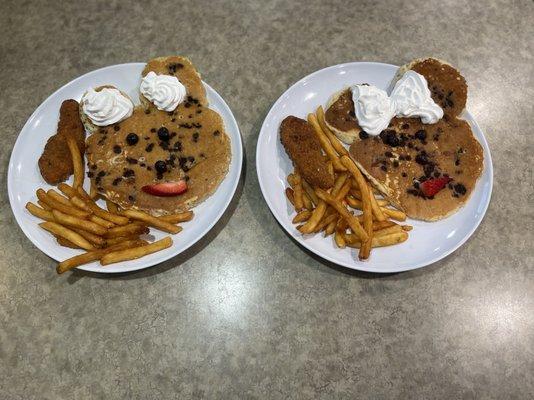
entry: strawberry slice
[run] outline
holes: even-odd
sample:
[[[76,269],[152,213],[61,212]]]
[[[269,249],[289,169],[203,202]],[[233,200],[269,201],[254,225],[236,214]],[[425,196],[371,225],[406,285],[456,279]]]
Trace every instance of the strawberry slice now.
[[[447,185],[452,179],[447,176],[441,176],[443,177],[435,178],[427,180],[420,184],[420,188],[422,193],[425,197],[431,197],[435,195]]]
[[[187,190],[187,184],[185,180],[181,180],[177,182],[168,182],[143,186],[142,189],[143,192],[156,196],[165,197],[177,196],[183,193]]]

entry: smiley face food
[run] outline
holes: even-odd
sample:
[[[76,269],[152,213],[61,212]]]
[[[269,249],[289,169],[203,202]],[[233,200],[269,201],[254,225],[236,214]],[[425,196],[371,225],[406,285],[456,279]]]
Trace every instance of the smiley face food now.
[[[468,200],[483,169],[483,151],[467,122],[458,116],[466,106],[467,86],[463,77],[451,66],[435,59],[415,60],[402,68],[391,84],[394,88],[390,97],[396,110],[386,127],[378,134],[364,130],[362,120],[358,118],[354,109],[360,107],[344,93],[345,101],[336,100],[332,105],[336,111],[331,110],[330,115],[342,115],[341,110],[348,115],[356,115],[351,122],[353,127],[360,130],[357,137],[353,138],[350,153],[353,159],[390,201],[412,218],[430,221],[439,220],[453,213]],[[408,73],[420,81],[398,90]],[[441,117],[435,118],[438,114],[433,114],[436,105],[442,110]],[[395,93],[406,93],[403,99],[396,98]],[[409,113],[412,118],[404,118]],[[418,86],[423,81],[425,86]]]
[[[93,133],[87,140],[88,175],[99,193],[122,208],[142,210],[154,215],[170,214],[192,208],[212,194],[224,178],[228,170],[231,156],[230,141],[225,132],[223,121],[219,114],[208,107],[205,91],[198,73],[188,59],[181,57],[167,57],[150,60],[142,73],[143,77],[140,89],[142,105],[132,107],[130,114],[127,104],[129,98],[116,89],[112,94],[97,94],[104,88],[95,88],[96,96],[91,91],[81,99],[80,112],[84,116],[86,128]],[[87,111],[88,107],[101,120],[109,119],[112,123],[99,126]],[[106,87],[109,91],[115,88]]]

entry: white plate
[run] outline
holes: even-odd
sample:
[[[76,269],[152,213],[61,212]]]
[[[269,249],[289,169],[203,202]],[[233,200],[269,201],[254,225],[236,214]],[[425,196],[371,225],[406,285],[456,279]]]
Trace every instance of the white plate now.
[[[95,87],[105,84],[111,84],[126,92],[136,103],[144,63],[130,63],[106,67],[86,74],[65,85],[50,96],[38,107],[23,127],[14,146],[8,169],[8,188],[10,204],[18,224],[29,239],[42,251],[54,259],[60,261],[80,253],[80,251],[59,246],[51,235],[37,226],[40,220],[30,214],[24,207],[28,201],[36,202],[35,191],[41,187],[47,190],[52,187],[43,180],[40,174],[37,162],[47,140],[56,130],[60,106],[63,101],[70,98],[79,100],[88,87]],[[228,206],[236,190],[240,177],[243,157],[241,137],[237,123],[229,107],[213,88],[204,83],[211,108],[222,116],[226,130],[231,140],[232,158],[228,174],[214,194],[194,209],[195,215],[193,221],[182,224],[183,231],[173,237],[173,245],[169,248],[136,260],[114,264],[104,267],[95,262],[78,268],[88,271],[110,273],[126,272],[146,268],[162,262],[184,251],[203,237],[220,218]],[[158,239],[166,235],[152,228],[151,233]]]
[[[294,210],[285,198],[286,177],[294,169],[280,142],[278,131],[281,121],[290,114],[305,119],[307,114],[314,111],[319,105],[325,105],[332,94],[352,84],[369,83],[386,90],[398,67],[390,64],[363,62],[355,62],[329,67],[313,73],[297,82],[284,93],[271,108],[262,126],[257,145],[256,165],[260,186],[267,204],[282,227],[302,245],[322,258],[339,265],[358,270],[381,273],[399,272],[418,268],[434,263],[456,250],[471,236],[481,222],[490,201],[493,182],[493,174],[490,150],[482,132],[468,111],[463,116],[470,124],[476,137],[483,147],[484,153],[484,170],[468,203],[455,214],[441,221],[430,223],[408,219],[409,224],[414,226],[408,241],[396,246],[373,249],[369,261],[360,262],[354,249],[338,249],[331,238],[325,238],[321,235],[303,237],[291,222]]]

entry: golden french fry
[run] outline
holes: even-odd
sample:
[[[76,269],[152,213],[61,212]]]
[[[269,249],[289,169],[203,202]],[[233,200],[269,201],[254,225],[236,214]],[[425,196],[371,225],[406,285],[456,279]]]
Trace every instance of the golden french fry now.
[[[67,247],[75,249],[80,249],[80,247],[66,239],[60,236],[56,236],[56,240],[60,246]]]
[[[57,187],[64,195],[70,198],[75,197],[73,196],[78,196],[78,194],[77,190],[73,188],[69,185],[63,182],[61,183],[59,183]]]
[[[402,232],[403,230],[401,226],[399,225],[393,225],[393,226],[374,231],[374,236],[377,237],[388,235],[394,233]]]
[[[73,187],[80,187],[83,185],[84,175],[84,164],[81,155],[80,151],[73,136],[69,134],[67,137],[67,144],[71,155],[73,166],[74,174],[73,183]]]
[[[401,211],[388,208],[381,207],[382,212],[388,216],[389,217],[398,221],[405,221],[406,219],[406,215],[405,213]]]
[[[295,184],[293,188],[294,192],[295,210],[300,211],[304,208],[303,193],[302,183],[302,179],[299,173],[295,171],[294,176],[294,182]]]
[[[372,202],[371,198],[374,197],[366,183],[360,187],[362,198],[363,224],[364,229],[368,236],[366,240],[362,241],[362,245],[359,252],[359,260],[365,260],[369,258],[371,249],[372,241],[374,235],[373,226],[373,219]]]
[[[308,182],[303,179],[302,182],[303,188],[315,206],[317,206],[319,202],[319,200],[316,195],[313,189],[308,183]]]
[[[337,222],[338,217],[337,213],[333,213],[329,215],[324,217],[315,228],[313,231],[315,233],[319,232],[325,229],[329,224],[333,222]]]
[[[139,240],[131,240],[116,244],[105,249],[100,249],[92,251],[72,257],[59,263],[56,269],[57,273],[61,274],[78,266],[94,261],[98,260],[108,253],[142,245],[147,242]]]
[[[307,193],[304,190],[303,194],[303,198],[304,206],[307,210],[312,211],[314,207],[313,208],[313,204]]]
[[[89,196],[94,202],[98,198],[99,194],[94,184],[91,181],[90,188]]]
[[[89,219],[91,221],[105,228],[112,228],[116,226],[115,224],[111,222],[99,217],[95,215],[91,215]]]
[[[324,236],[326,237],[333,234],[335,231],[337,220],[337,215],[335,219],[328,224],[324,230]]]
[[[318,106],[320,107],[316,110],[317,118],[318,122],[322,130],[325,134],[333,147],[339,155],[347,155],[348,152],[343,145],[337,138],[330,130],[327,126],[325,122],[325,117],[324,112],[322,106]]]
[[[350,213],[341,202],[337,200],[331,195],[323,190],[318,188],[316,191],[317,196],[325,202],[334,208],[347,222],[347,223],[354,233],[358,235],[362,240],[366,240],[368,236],[367,234],[360,224],[357,217]]]
[[[408,233],[403,231],[404,232],[400,232],[378,237],[374,237],[371,244],[372,248],[378,247],[382,247],[389,246],[401,243],[408,239]],[[361,243],[355,235],[345,235],[345,239],[348,246],[357,248],[361,248]]]
[[[122,214],[132,219],[144,222],[151,226],[166,232],[173,234],[179,233],[183,229],[180,227],[172,224],[165,221],[163,221],[144,212],[136,210],[125,210]]]
[[[295,182],[296,182],[295,173],[290,173],[287,177],[287,181],[294,190]]]
[[[333,147],[328,138],[322,130],[319,124],[315,115],[311,113],[308,116],[308,121],[314,129],[317,138],[319,139],[321,146],[325,152],[332,162],[333,167],[337,171],[346,171],[346,167],[341,163],[337,154]]]
[[[292,189],[288,187],[288,188],[285,189],[285,193],[288,200],[293,206],[295,206],[294,195],[294,193]]]
[[[330,175],[334,176],[334,167],[332,161],[328,161],[327,164],[327,169]]]
[[[346,197],[351,188],[351,182],[347,179],[339,191],[335,196],[336,200],[341,201]]]
[[[313,211],[312,214],[306,223],[302,225],[297,228],[302,234],[309,234],[313,232],[323,217],[327,209],[327,205],[324,201],[320,200],[317,206]]]
[[[79,197],[76,194],[78,194],[79,193],[75,193],[75,195],[71,197],[70,200],[71,203],[78,208],[82,209],[87,212],[92,213],[92,212],[89,206]]]
[[[158,217],[160,219],[167,222],[175,224],[178,223],[185,222],[189,221],[193,219],[194,215],[193,211],[186,211],[184,212]]]
[[[357,188],[359,187],[354,179],[352,179],[351,182],[353,186],[353,187],[350,192],[350,193],[355,199],[360,200],[361,200],[361,192]]]
[[[357,200],[352,196],[350,195],[345,198],[345,199],[348,205],[352,208],[356,209],[361,210],[363,206],[361,200]]]
[[[112,222],[117,225],[124,225],[128,223],[129,219],[125,216],[114,214],[110,212],[99,207],[94,201],[87,197],[82,194],[82,198],[81,198],[94,214],[99,217],[108,221]],[[82,188],[81,191],[84,192]]]
[[[88,212],[78,209],[72,206],[68,206],[51,198],[43,189],[38,189],[36,193],[39,200],[43,203],[50,207],[50,208],[55,209],[67,214],[81,218],[86,218],[90,215]]]
[[[379,204],[372,191],[371,185],[367,185],[367,189],[370,195],[370,199],[372,210],[372,212],[378,221],[384,221],[387,219],[386,218],[379,206]]]
[[[346,243],[343,234],[337,230],[336,230],[334,234],[334,240],[337,246],[342,249],[346,247]]]
[[[65,226],[76,228],[99,235],[104,235],[107,231],[107,229],[93,222],[75,217],[71,215],[66,214],[54,209],[52,213],[56,221],[61,224]]]
[[[73,206],[69,199],[63,196],[58,193],[53,189],[51,189],[47,191],[47,195],[53,200],[63,204],[66,206],[71,207]]]
[[[63,237],[73,243],[82,248],[86,250],[93,250],[95,247],[84,238],[80,235],[74,231],[54,222],[44,222],[39,224],[39,226],[57,236]]]
[[[122,236],[129,236],[133,235],[148,234],[149,230],[146,225],[138,222],[134,222],[126,225],[119,226],[108,229],[104,236],[107,238],[110,238]]]
[[[312,214],[309,210],[304,210],[300,212],[293,218],[292,223],[296,224],[299,223],[307,221],[310,218]]]
[[[172,241],[171,237],[165,237],[165,238],[150,244],[138,247],[108,253],[101,258],[100,261],[101,265],[107,265],[113,263],[135,259],[136,259],[155,252],[160,251],[171,246],[173,242]]]
[[[42,208],[30,202],[29,201],[26,205],[26,209],[33,215],[36,217],[46,221],[54,221],[54,219],[53,214],[49,211]]]
[[[78,196],[82,198],[82,199],[89,200],[89,199],[92,200],[91,196],[84,190],[82,186],[75,188],[78,193]]]
[[[106,204],[106,207],[109,212],[117,214],[119,212],[118,207],[116,204],[107,199],[105,200]]]
[[[407,225],[402,225],[402,229],[405,231],[411,231],[413,228],[413,226]]]
[[[38,199],[37,203],[40,207],[47,211],[51,211],[52,209],[53,208],[49,206],[45,203],[39,200]]]
[[[102,237],[90,232],[86,231],[82,229],[71,227],[72,230],[79,234],[86,239],[91,243],[97,247],[99,248],[105,246],[106,242]]]
[[[373,223],[373,230],[377,231],[382,229],[391,227],[396,225],[397,224],[391,221],[376,221],[374,222]]]
[[[135,235],[125,236],[120,236],[106,239],[104,244],[103,247],[106,248],[116,244],[119,243],[132,240],[140,239],[139,235]]]

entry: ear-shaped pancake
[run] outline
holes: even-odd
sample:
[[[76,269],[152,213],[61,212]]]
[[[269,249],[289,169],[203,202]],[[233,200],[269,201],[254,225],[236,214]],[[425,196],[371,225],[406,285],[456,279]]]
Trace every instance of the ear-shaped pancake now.
[[[393,87],[396,81],[408,70],[412,70],[422,75],[426,78],[432,98],[443,110],[445,115],[449,117],[456,117],[460,115],[465,108],[467,99],[467,84],[464,78],[459,71],[446,62],[433,58],[428,58],[424,59],[416,59],[400,68],[390,86]]]
[[[185,86],[188,98],[188,100],[177,107],[180,108],[185,107],[186,105],[196,101],[203,106],[207,106],[208,102],[206,97],[206,93],[199,74],[189,59],[179,56],[172,56],[168,57],[160,57],[150,60],[142,72],[142,78],[152,71],[158,75],[167,75],[176,76],[181,83]],[[140,99],[145,108],[156,107],[140,93]]]

